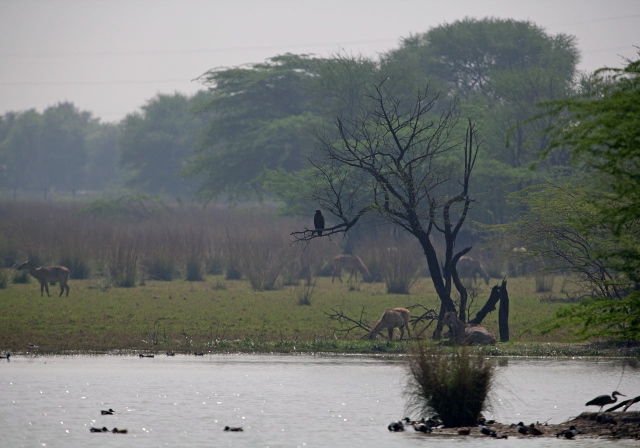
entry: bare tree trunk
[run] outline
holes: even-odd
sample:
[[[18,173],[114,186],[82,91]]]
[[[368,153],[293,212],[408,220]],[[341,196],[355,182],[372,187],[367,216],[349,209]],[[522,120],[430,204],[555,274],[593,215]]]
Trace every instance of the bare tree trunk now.
[[[506,280],[503,280],[500,292],[499,319],[499,324],[500,342],[508,342],[510,338],[509,335],[509,298],[507,289],[506,284]]]
[[[475,318],[468,323],[472,324],[480,324],[489,312],[496,310],[496,305],[501,297],[500,286],[497,285],[493,287],[489,298],[481,310],[477,313]]]

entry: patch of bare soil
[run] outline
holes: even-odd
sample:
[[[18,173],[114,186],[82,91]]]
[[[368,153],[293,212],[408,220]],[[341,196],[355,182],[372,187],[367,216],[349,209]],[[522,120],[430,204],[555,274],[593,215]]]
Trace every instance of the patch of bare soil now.
[[[632,439],[640,439],[640,412],[604,412],[600,413],[590,412],[584,412],[572,420],[559,424],[550,425],[538,424],[534,426],[544,434],[536,436],[528,434],[524,435],[519,433],[515,424],[504,424],[498,423],[486,424],[486,427],[495,432],[497,436],[503,436],[524,438],[539,437],[554,437],[573,426],[579,432],[572,439],[589,438]],[[455,435],[462,428],[433,429],[432,434]],[[479,427],[471,427],[469,436],[489,437],[480,432]],[[527,427],[532,422],[524,422]]]

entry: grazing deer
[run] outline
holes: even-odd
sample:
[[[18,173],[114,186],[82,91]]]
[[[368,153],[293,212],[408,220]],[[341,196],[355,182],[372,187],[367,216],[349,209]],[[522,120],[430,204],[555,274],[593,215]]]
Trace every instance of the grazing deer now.
[[[462,256],[456,264],[456,268],[460,277],[463,278],[468,278],[474,284],[476,280],[476,275],[482,277],[488,286],[490,278],[489,276],[479,260],[468,256]]]
[[[387,309],[383,314],[380,320],[375,323],[372,328],[369,335],[369,339],[375,339],[377,334],[382,330],[386,328],[388,331],[389,340],[391,341],[393,336],[393,329],[398,326],[400,330],[400,339],[403,339],[405,327],[410,338],[409,319],[410,310],[403,308],[393,308],[391,309]]]
[[[462,322],[457,316],[455,312],[447,312],[444,317],[443,322],[444,324],[449,326],[451,334],[451,340],[456,344],[470,345],[474,344],[487,345],[495,345],[497,340],[494,334],[484,326],[475,326]]]
[[[337,276],[342,283],[341,274],[342,270],[348,270],[350,273],[349,282],[355,274],[356,283],[358,279],[357,275],[359,271],[362,275],[364,280],[368,280],[371,276],[367,268],[359,257],[354,255],[343,254],[336,256],[333,260],[334,270],[332,276],[332,284]]]
[[[43,292],[45,289],[49,298],[50,296],[48,285],[49,282],[57,282],[60,287],[60,293],[59,297],[61,297],[66,288],[66,297],[68,297],[70,289],[67,283],[70,276],[70,271],[67,267],[61,266],[41,267],[35,268],[28,260],[16,269],[21,270],[29,269],[28,270],[30,274],[39,281],[41,288],[41,297],[43,296]]]

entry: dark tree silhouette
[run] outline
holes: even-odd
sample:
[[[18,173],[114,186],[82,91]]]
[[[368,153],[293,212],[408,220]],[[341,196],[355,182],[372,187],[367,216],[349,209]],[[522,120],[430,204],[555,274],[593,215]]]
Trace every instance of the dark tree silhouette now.
[[[319,151],[311,161],[315,171],[312,199],[335,217],[338,224],[324,229],[323,236],[346,233],[365,216],[390,222],[411,234],[417,239],[425,255],[432,280],[442,304],[441,311],[456,311],[451,297],[452,277],[457,259],[471,248],[465,248],[454,254],[456,238],[465,221],[469,209],[473,202],[469,194],[470,181],[479,148],[473,124],[469,122],[465,131],[459,124],[459,113],[456,101],[443,101],[426,88],[411,98],[394,96],[392,88],[383,80],[366,96],[365,115],[355,114],[351,117],[338,117],[335,122],[336,133],[319,134]],[[306,242],[321,236],[313,229],[291,232],[296,240]],[[432,237],[435,232],[445,241],[445,254],[437,254]],[[439,337],[441,325],[434,336]]]

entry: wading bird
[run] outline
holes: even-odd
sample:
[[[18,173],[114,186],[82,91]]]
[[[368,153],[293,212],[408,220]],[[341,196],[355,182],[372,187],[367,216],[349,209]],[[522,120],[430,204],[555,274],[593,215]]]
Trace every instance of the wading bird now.
[[[606,405],[615,403],[617,400],[617,395],[624,396],[627,396],[616,391],[614,391],[611,395],[612,396],[606,395],[602,395],[595,398],[585,404],[585,406],[600,406],[600,410],[597,412],[601,412],[603,407]]]

